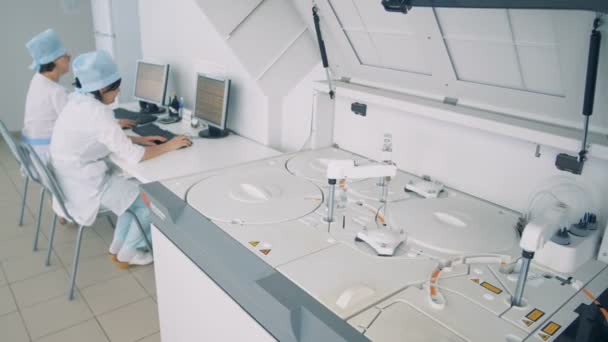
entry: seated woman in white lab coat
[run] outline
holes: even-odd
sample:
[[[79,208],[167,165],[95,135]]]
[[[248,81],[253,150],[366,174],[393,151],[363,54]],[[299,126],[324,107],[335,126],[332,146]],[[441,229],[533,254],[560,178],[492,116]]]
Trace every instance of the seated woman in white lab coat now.
[[[50,139],[55,122],[67,101],[67,90],[59,83],[60,77],[69,72],[70,64],[70,56],[54,30],[49,29],[32,38],[26,45],[33,61],[30,68],[37,71],[34,75],[30,83],[26,99],[24,121],[24,126],[22,132],[22,139],[33,147],[38,155],[44,162],[48,162]]]
[[[68,95],[66,90],[59,82],[61,77],[69,72],[71,58],[63,44],[53,29],[48,29],[32,38],[26,45],[33,60],[30,68],[36,71],[30,83],[26,99],[24,121],[24,126],[22,132],[22,139],[33,147],[38,155],[44,162],[48,162],[50,140],[55,122],[59,114],[67,102]],[[127,128],[132,127],[135,123],[130,120],[119,120],[121,126]]]
[[[72,65],[76,80],[77,91],[69,96],[68,102],[56,121],[51,140],[50,151],[52,167],[66,197],[66,208],[78,223],[88,225],[93,223],[101,207],[111,210],[119,217],[116,226],[110,252],[121,267],[151,263],[153,259],[143,236],[132,219],[131,215],[125,215],[126,209],[134,212],[148,234],[150,230],[149,213],[140,196],[137,183],[112,174],[106,159],[111,153],[122,159],[131,163],[137,163],[192,144],[188,138],[179,136],[167,141],[160,136],[144,137],[128,137],[114,119],[112,110],[108,107],[118,95],[121,79],[116,66],[109,54],[104,51],[95,51],[78,56]],[[54,210],[61,215],[60,208],[54,203]],[[154,141],[165,142],[157,146]]]

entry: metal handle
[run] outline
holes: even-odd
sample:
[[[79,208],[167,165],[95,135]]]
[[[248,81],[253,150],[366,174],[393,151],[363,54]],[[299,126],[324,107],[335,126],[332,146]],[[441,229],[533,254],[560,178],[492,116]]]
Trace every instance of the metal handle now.
[[[96,30],[94,33],[97,36],[99,36],[111,38],[116,38],[116,34],[112,33],[107,33],[99,31]]]

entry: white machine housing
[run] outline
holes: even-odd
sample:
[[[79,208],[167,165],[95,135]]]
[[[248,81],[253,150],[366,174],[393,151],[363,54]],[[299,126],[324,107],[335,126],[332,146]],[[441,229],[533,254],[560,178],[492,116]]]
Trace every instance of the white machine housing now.
[[[330,179],[340,180],[345,179],[362,179],[369,178],[392,177],[396,176],[397,168],[395,165],[383,164],[374,164],[359,166],[355,165],[354,160],[333,160],[329,162],[327,170],[327,178]]]
[[[608,264],[608,225],[604,230],[603,235],[603,239],[602,239],[598,254],[598,260]]]
[[[390,164],[373,164],[361,166],[357,166],[353,160],[333,160],[328,163],[327,174],[328,180],[356,179],[375,178],[383,178],[387,179],[396,175],[397,171],[397,166]],[[399,230],[388,226],[378,229],[366,229],[357,233],[356,240],[365,242],[378,253],[379,256],[393,256],[396,250],[406,239],[406,235],[403,229]],[[328,206],[332,206],[335,204],[328,202]],[[334,197],[330,197],[330,201],[333,201]],[[383,152],[383,157],[388,156]],[[385,208],[389,204],[385,203]]]
[[[597,254],[597,251],[600,239],[600,232],[597,230],[592,232],[589,236],[583,237],[579,237],[570,233],[571,241],[569,245],[561,245],[549,240],[536,254],[534,259],[536,263],[547,267],[558,272],[566,274],[574,272],[578,268],[586,262],[595,258]],[[599,256],[601,257],[601,251]]]
[[[541,249],[562,226],[567,224],[566,220],[568,207],[564,203],[556,202],[539,216],[532,219],[524,228],[520,242],[520,247],[524,250],[530,252],[536,252]]]

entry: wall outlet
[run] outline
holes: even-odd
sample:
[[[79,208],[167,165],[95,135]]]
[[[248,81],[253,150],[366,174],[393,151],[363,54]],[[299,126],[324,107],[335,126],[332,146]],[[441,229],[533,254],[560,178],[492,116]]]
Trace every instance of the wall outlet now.
[[[367,106],[367,105],[362,103],[356,102],[355,102],[351,104],[351,111],[357,115],[366,116]]]

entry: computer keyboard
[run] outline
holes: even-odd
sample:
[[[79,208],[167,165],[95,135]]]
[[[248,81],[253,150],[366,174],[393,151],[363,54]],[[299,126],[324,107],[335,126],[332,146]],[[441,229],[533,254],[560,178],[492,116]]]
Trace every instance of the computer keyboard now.
[[[141,136],[161,136],[168,140],[169,140],[176,136],[176,135],[169,131],[163,129],[152,123],[144,125],[134,127],[132,131]]]
[[[158,118],[156,116],[149,114],[144,114],[137,112],[130,111],[123,108],[115,108],[114,111],[114,115],[116,119],[127,119],[135,121],[137,125],[141,125],[149,123],[154,121]]]

